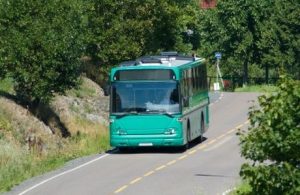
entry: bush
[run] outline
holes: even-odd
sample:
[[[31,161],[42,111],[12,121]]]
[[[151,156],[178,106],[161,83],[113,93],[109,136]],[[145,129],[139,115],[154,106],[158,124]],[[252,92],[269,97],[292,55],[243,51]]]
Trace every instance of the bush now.
[[[246,163],[242,166],[240,174],[250,185],[253,191],[247,194],[299,194],[300,192],[300,142],[300,92],[300,82],[292,80],[284,75],[279,84],[279,88],[276,93],[260,96],[259,101],[260,108],[252,107],[250,111],[250,122],[249,133],[241,135],[241,153],[245,158],[253,161],[253,164]]]
[[[7,75],[12,77],[14,81],[14,88],[18,95],[29,102],[34,101],[40,101],[47,102],[51,100],[56,93],[63,93],[67,90],[77,85],[81,67],[80,58],[84,50],[83,31],[84,33],[83,10],[80,1],[75,1],[67,0],[59,1],[55,0],[51,1],[37,1],[33,0],[21,1],[16,1],[0,0],[0,32],[1,36],[0,45],[0,78],[4,78]]]

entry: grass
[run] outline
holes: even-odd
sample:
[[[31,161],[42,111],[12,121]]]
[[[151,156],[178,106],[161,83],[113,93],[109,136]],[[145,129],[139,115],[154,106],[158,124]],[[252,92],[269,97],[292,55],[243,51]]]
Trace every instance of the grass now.
[[[64,122],[67,127],[71,132],[71,136],[67,138],[63,138],[57,135],[48,134],[41,129],[28,115],[23,112],[22,107],[16,106],[11,102],[4,101],[4,96],[0,104],[0,193],[8,191],[13,187],[25,180],[58,168],[62,166],[67,162],[73,159],[84,156],[100,153],[109,149],[109,134],[106,126],[98,123],[94,123],[80,116],[70,114]],[[93,97],[97,96],[96,90],[91,87],[88,82],[84,82],[78,89],[71,90],[70,93],[80,98]],[[31,129],[35,136],[42,139],[44,149],[40,151],[34,148],[30,150],[28,149],[29,145],[25,138]],[[0,80],[0,90],[8,93],[13,94],[13,83],[11,79]]]
[[[109,140],[108,135],[98,132],[92,135],[90,134],[79,134],[75,136],[71,137],[66,140],[63,140],[63,147],[54,149],[44,154],[41,154],[34,152],[27,151],[25,147],[18,144],[2,138],[0,140],[0,192],[4,192],[10,190],[14,186],[27,179],[47,172],[54,169],[60,167],[70,160],[83,156],[99,153],[109,149]]]
[[[82,98],[88,96],[93,96],[95,94],[95,90],[87,88],[79,87],[81,88],[77,89],[71,90],[75,97]]]
[[[17,183],[22,178],[22,174],[23,176],[28,174],[27,171],[27,167],[31,165],[32,164],[27,157],[19,147],[10,142],[6,140],[1,139],[0,142],[0,192],[6,191],[10,189],[10,187]]]
[[[235,92],[253,92],[270,93],[275,92],[277,89],[277,87],[273,85],[251,85],[247,86],[238,88],[235,89]]]
[[[81,83],[77,88],[72,89],[67,92],[67,94],[72,96],[75,97],[81,98],[90,97],[95,97],[97,94],[95,88],[91,87],[88,82],[84,79],[83,80],[82,78]]]

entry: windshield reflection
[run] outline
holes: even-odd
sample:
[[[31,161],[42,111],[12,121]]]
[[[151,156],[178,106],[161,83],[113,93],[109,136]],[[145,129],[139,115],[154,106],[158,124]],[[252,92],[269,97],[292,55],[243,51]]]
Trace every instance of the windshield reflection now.
[[[180,110],[179,104],[178,85],[176,81],[170,81],[166,82],[116,82],[112,84],[112,113],[130,113],[134,114],[139,113],[178,113]]]

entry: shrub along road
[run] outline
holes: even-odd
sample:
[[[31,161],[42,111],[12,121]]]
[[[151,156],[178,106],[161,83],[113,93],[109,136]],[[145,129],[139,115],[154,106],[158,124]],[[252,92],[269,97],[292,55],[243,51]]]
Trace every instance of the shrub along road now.
[[[210,110],[211,116],[210,127],[204,136],[206,138],[200,143],[193,143],[190,149],[186,151],[175,151],[171,148],[134,150],[127,153],[120,153],[116,150],[102,154],[97,155],[75,167],[65,169],[55,173],[35,179],[31,182],[26,182],[20,186],[14,189],[8,194],[126,194],[220,194],[231,189],[238,183],[240,166],[244,160],[240,157],[238,141],[238,137],[235,134],[239,128],[246,129],[248,108],[253,104],[249,100],[255,100],[258,95],[254,93],[223,93],[219,96],[213,94]]]

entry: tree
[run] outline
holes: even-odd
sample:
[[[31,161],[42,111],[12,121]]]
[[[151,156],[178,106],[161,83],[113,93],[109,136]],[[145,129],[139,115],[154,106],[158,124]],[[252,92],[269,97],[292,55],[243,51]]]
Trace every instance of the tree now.
[[[281,1],[276,1],[268,8],[266,8],[268,11],[267,17],[264,21],[260,27],[262,33],[260,39],[257,44],[258,46],[258,51],[261,53],[260,58],[261,63],[265,69],[265,76],[267,80],[269,77],[269,69],[274,68],[279,69],[279,67],[284,67],[288,73],[296,79],[300,79],[300,55],[299,57],[300,49],[300,23],[299,19],[300,15],[300,1]]]
[[[55,93],[61,93],[77,84],[80,73],[80,58],[84,49],[83,40],[83,29],[82,6],[80,1],[65,0],[61,1],[56,0],[50,1],[40,1],[36,0],[16,1],[0,0],[0,33],[1,37],[0,46],[0,63],[1,69],[4,67],[5,72],[2,71],[2,75],[7,74],[14,79],[14,86],[17,93],[24,101],[40,103],[40,101],[47,102],[51,100]]]
[[[252,190],[251,194],[299,194],[300,192],[300,142],[300,82],[284,77],[283,77],[279,85],[279,89],[275,94],[269,95],[264,95],[259,97],[259,108],[252,107],[249,115],[250,123],[249,132],[241,134],[241,150],[242,156],[252,161],[252,164],[248,163],[243,164],[240,173],[243,179],[250,183]]]
[[[203,19],[202,26],[203,35],[201,40],[204,42],[203,47],[209,46],[208,54],[213,56],[214,51],[219,51],[223,53],[222,64],[228,67],[223,71],[228,75],[239,75],[244,77],[244,82],[247,82],[248,78],[248,68],[253,51],[255,50],[255,43],[253,34],[255,29],[252,16],[251,4],[255,4],[244,0],[238,1],[233,1],[220,1],[218,4],[217,9],[207,10],[202,11],[201,16]]]
[[[249,67],[258,67],[262,70],[265,69],[266,81],[269,79],[269,68],[276,69],[274,76],[278,76],[279,67],[284,67],[292,75],[296,78],[299,78],[299,34],[300,24],[299,19],[300,7],[300,3],[291,0],[285,1],[280,0],[276,1],[265,1],[255,0],[251,1],[243,0],[227,0],[225,1],[218,1],[217,9],[201,10],[199,17],[201,18],[200,30],[200,42],[201,48],[199,52],[213,60],[211,56],[217,51],[223,52],[222,61],[222,72],[229,76],[243,76],[244,83],[248,83],[249,71]],[[251,76],[256,76],[256,72]]]
[[[87,52],[94,60],[98,61],[102,64],[110,66],[122,61],[132,59],[147,54],[156,53],[162,50],[180,50],[180,52],[191,51],[190,43],[185,40],[185,34],[189,27],[195,26],[197,22],[195,10],[196,10],[194,1],[190,0],[183,1],[161,0],[147,0],[143,1],[133,0],[124,0],[120,1],[114,0],[90,0],[88,4],[88,17],[89,31]],[[195,42],[193,44],[199,44]]]
[[[191,50],[193,46],[199,45],[197,38],[198,34],[195,27],[197,23],[195,10],[197,9],[193,0],[178,1],[168,0],[146,0],[142,1],[136,0],[90,0],[87,4],[88,25],[89,33],[87,37],[88,42],[87,47],[87,55],[91,56],[97,69],[107,69],[122,61],[131,60],[144,55],[156,54],[161,51],[172,50],[176,50],[180,52],[187,52]],[[92,74],[98,74],[103,71],[92,71]],[[187,36],[187,29],[191,30],[192,34]]]

